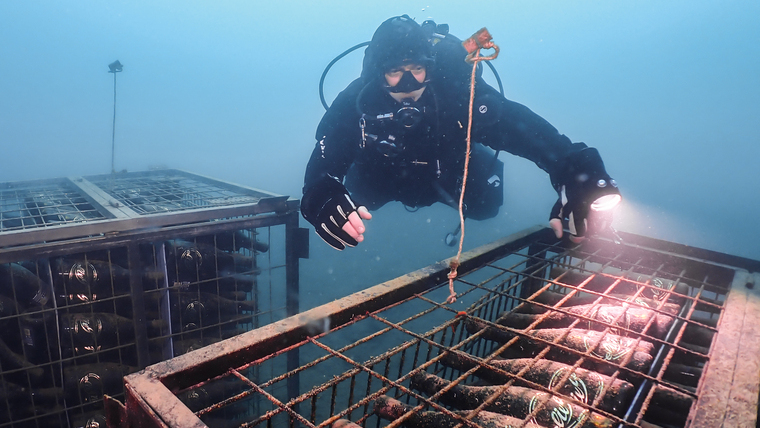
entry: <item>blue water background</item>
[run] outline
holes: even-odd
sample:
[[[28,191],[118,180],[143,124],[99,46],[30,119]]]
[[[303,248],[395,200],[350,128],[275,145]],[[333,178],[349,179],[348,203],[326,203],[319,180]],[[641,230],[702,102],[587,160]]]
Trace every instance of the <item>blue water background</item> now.
[[[619,181],[625,200],[614,225],[621,230],[760,260],[760,171],[760,25],[759,1],[469,1],[350,2],[346,1],[10,1],[0,1],[0,182],[104,173],[110,172],[114,81],[106,66],[118,58],[125,68],[117,77],[116,169],[134,171],[167,166],[300,198],[303,172],[314,143],[314,130],[323,112],[316,88],[325,64],[348,47],[369,39],[378,24],[390,16],[406,13],[420,21],[429,18],[448,25],[461,39],[486,26],[502,50],[495,63],[509,98],[527,105],[571,138],[599,148],[610,173]],[[377,210],[360,247],[340,253],[331,249],[312,234],[311,258],[302,263],[302,310],[456,254],[441,241],[459,220],[456,211],[438,205],[409,214],[397,203]],[[506,201],[497,219],[466,224],[466,250],[535,224],[544,224],[556,196],[545,173],[525,160],[502,153],[507,166]],[[329,101],[360,72],[361,52],[343,59],[329,75],[324,90]]]

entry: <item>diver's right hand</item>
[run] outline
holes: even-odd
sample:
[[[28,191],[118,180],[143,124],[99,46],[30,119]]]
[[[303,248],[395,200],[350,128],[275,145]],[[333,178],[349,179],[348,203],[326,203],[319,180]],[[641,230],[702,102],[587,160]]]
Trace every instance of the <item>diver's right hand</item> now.
[[[341,183],[332,177],[306,191],[302,200],[301,208],[304,218],[314,226],[317,234],[328,244],[338,250],[343,250],[346,246],[353,247],[364,239],[363,235],[365,228],[362,219],[367,220],[372,216],[364,206],[357,207]]]

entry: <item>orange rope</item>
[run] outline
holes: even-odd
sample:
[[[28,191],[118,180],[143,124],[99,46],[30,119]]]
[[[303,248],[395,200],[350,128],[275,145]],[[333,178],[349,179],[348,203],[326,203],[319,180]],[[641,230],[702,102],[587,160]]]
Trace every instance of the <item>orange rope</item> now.
[[[465,60],[473,64],[470,86],[469,113],[466,141],[466,154],[460,195],[458,207],[461,233],[457,255],[449,262],[450,270],[448,275],[450,296],[445,300],[448,305],[456,302],[457,295],[454,289],[454,280],[457,276],[457,268],[459,267],[465,232],[463,206],[471,149],[471,133],[473,118],[475,80],[478,62],[484,60],[490,60],[494,59],[498,56],[499,50],[498,46],[491,41],[491,34],[484,28],[477,32],[471,37],[462,43],[468,53]],[[480,49],[494,49],[494,54],[487,57],[480,57]]]

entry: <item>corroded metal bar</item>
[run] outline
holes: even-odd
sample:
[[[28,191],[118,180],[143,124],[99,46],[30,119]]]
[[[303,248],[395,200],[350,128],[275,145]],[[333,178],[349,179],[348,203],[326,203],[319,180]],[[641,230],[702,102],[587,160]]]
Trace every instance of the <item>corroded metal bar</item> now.
[[[757,417],[760,382],[758,375],[760,371],[760,330],[754,327],[760,317],[760,290],[757,286],[760,282],[760,274],[738,271],[735,276],[729,293],[726,300],[726,306],[713,347],[712,354],[698,388],[698,400],[689,416],[688,422],[693,428],[725,426],[751,426]]]
[[[309,335],[310,327],[317,323],[326,323],[331,327],[343,324],[356,315],[377,310],[397,301],[429,289],[443,282],[446,278],[449,268],[446,260],[437,263],[321,306],[263,327],[208,346],[190,353],[151,366],[155,372],[162,374],[162,382],[173,388],[185,388],[196,383],[195,379],[204,379],[222,374],[230,367],[238,367],[288,345],[302,341]],[[482,264],[486,260],[496,258],[551,230],[536,227],[463,254],[462,261],[463,270]]]
[[[325,323],[331,327],[344,324],[357,315],[377,310],[431,288],[444,282],[449,269],[447,261],[442,261],[435,264],[288,318],[154,365],[143,371],[124,377],[130,393],[138,396],[157,414],[172,413],[181,408],[177,413],[177,420],[165,421],[169,427],[202,426],[199,419],[187,409],[171,391],[183,389],[227,372],[231,368],[240,367],[289,345],[300,342],[310,335],[311,325]],[[532,242],[551,237],[551,230],[537,226],[462,254],[461,271],[468,271],[503,256]],[[129,408],[129,398],[127,412],[145,412],[145,407]]]
[[[416,373],[438,371],[437,365],[447,352],[457,352],[464,347],[482,343],[480,332],[462,338],[463,326],[457,313],[451,320],[439,319],[422,333],[404,325],[418,319],[425,321],[427,316],[434,312],[439,316],[453,310],[443,306],[424,293],[432,288],[444,285],[449,268],[447,260],[438,263],[295,316],[150,367],[143,372],[128,376],[125,381],[129,387],[127,406],[142,414],[138,418],[150,412],[160,416],[167,427],[191,426],[206,410],[193,414],[172,395],[178,391],[231,372],[242,379],[242,367],[249,367],[276,355],[310,343],[350,365],[348,369],[317,385],[287,402],[271,400],[278,408],[245,425],[256,424],[272,416],[286,412],[296,419],[310,416],[308,411],[298,412],[295,405],[312,405],[310,424],[322,427],[342,419],[356,420],[356,411],[363,407],[365,414],[358,419],[363,424],[371,416],[367,411],[368,404],[394,388],[397,395],[407,396],[420,403],[413,408],[419,410],[425,405],[445,413],[437,401],[443,391],[425,398],[402,385]],[[551,243],[551,230],[535,228],[463,254],[460,272],[471,272],[507,256],[529,260],[532,256],[524,253],[527,248],[546,248],[546,266],[536,261],[537,271],[519,270],[523,261],[511,268],[493,267],[502,270],[505,277],[498,274],[483,282],[465,278],[458,280],[468,290],[461,293],[462,300],[474,301],[462,319],[479,316],[488,327],[501,329],[514,335],[506,344],[486,351],[488,358],[476,350],[474,367],[463,370],[451,382],[455,386],[486,365],[522,336],[527,336],[540,342],[541,348],[532,358],[534,362],[545,357],[552,348],[567,351],[576,358],[568,363],[572,369],[558,382],[563,385],[583,364],[602,361],[589,350],[578,352],[547,338],[534,337],[529,331],[496,325],[494,308],[504,299],[526,302],[558,312],[571,313],[562,303],[587,290],[584,285],[567,287],[569,292],[557,305],[533,301],[532,296],[518,297],[505,292],[504,288],[519,294],[517,287],[525,286],[527,279],[535,280],[538,288],[533,290],[537,295],[558,285],[554,280],[543,278],[547,267],[561,265],[580,270],[597,263],[624,271],[639,263],[649,272],[672,272],[659,263],[659,257],[649,260],[637,259],[647,248],[636,247],[632,258],[578,247],[566,249]],[[671,386],[661,380],[674,352],[708,358],[706,348],[703,354],[657,339],[653,343],[667,346],[667,355],[661,368],[657,367],[650,373],[635,373],[625,368],[628,360],[613,365],[612,381],[616,381],[619,375],[629,375],[652,384]],[[340,347],[330,348],[322,340],[324,331],[336,336],[346,326],[369,317],[387,325],[379,331]],[[359,361],[348,357],[346,351],[388,332],[390,328],[404,335],[401,345],[373,350],[374,357]],[[757,395],[757,379],[745,374],[738,383],[743,390],[729,388],[725,395],[727,404],[723,420],[729,420],[739,407],[744,406],[742,392]],[[749,332],[741,332],[741,337],[722,340],[744,341],[756,344],[738,345],[731,367],[741,358],[743,363],[752,355],[760,355],[760,338]],[[383,311],[411,301],[420,306],[401,322],[392,316],[386,319],[381,316]],[[283,373],[275,373],[275,378],[281,380],[315,367],[324,360],[319,358]],[[616,278],[601,292],[591,292],[595,304],[618,298],[612,294]],[[694,310],[694,304],[688,314],[675,317],[680,321],[676,339],[683,337]],[[329,411],[324,407],[327,417],[318,416],[313,407],[320,405],[322,393],[326,404],[330,397],[330,388],[333,393]],[[745,296],[742,320],[760,316],[760,303],[755,314],[746,302],[752,299]],[[521,379],[528,365],[518,373],[499,373],[506,376],[506,387]],[[655,314],[666,312],[662,305],[653,309],[645,323],[644,332],[655,322]],[[572,397],[567,401],[596,412],[600,402],[578,402]],[[636,345],[644,345],[644,336],[625,328],[618,330],[632,335]],[[702,289],[729,290],[729,286],[702,281]],[[407,350],[414,353],[413,369],[403,368]],[[709,271],[710,266],[722,269],[721,277],[725,276],[726,266],[716,266],[705,260],[699,271]],[[622,316],[604,322],[604,334],[608,334]],[[674,389],[665,391],[689,400],[694,395],[680,391],[676,385]],[[251,391],[263,391],[271,381],[255,384],[250,380]],[[536,385],[538,390],[550,393],[560,393],[555,386]],[[713,352],[718,349],[720,332],[727,321],[722,321],[714,340]],[[571,327],[590,321],[590,316],[577,316]],[[711,353],[705,373],[719,365]],[[660,392],[653,390],[647,394],[643,409]],[[634,425],[610,414],[611,421],[628,426]],[[367,374],[365,395],[357,380]],[[701,302],[699,291],[696,296],[685,296],[690,302]],[[336,401],[348,396],[348,406],[337,405]],[[532,418],[546,402],[541,402],[527,418]],[[399,417],[390,426],[402,425],[405,418]],[[589,268],[592,275],[612,276]],[[643,427],[648,424],[639,416],[635,422]],[[645,282],[633,281],[640,284],[639,292],[647,288]],[[628,247],[616,247],[616,252],[625,253]],[[686,278],[685,274],[674,272],[672,277]],[[676,253],[668,257],[674,260],[683,258]],[[745,287],[734,280],[733,289]],[[217,405],[233,401],[237,397],[231,397]],[[460,332],[458,341],[453,340],[458,328]],[[699,389],[706,390],[704,378]],[[448,328],[454,332],[449,341]],[[177,411],[181,407],[177,415],[164,417]],[[321,326],[315,334],[314,325]],[[251,395],[248,391],[238,396]]]

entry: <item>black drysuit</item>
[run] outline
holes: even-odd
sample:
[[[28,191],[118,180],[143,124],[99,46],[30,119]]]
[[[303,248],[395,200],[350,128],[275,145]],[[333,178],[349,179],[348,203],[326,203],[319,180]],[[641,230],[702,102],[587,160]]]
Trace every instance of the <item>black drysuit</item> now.
[[[433,46],[435,65],[427,70],[429,81],[419,101],[399,103],[388,94],[381,77],[370,80],[366,76],[383,74],[362,72],[363,78],[357,79],[341,92],[321,120],[316,133],[317,143],[306,169],[302,213],[311,222],[323,204],[320,187],[343,181],[357,206],[363,205],[372,210],[394,200],[411,207],[427,206],[437,202],[454,205],[458,202],[465,157],[472,65],[464,61],[466,53],[459,40],[449,35]],[[573,169],[574,156],[587,146],[582,143],[573,143],[545,120],[521,104],[505,99],[499,92],[485,82],[478,69],[475,87],[472,133],[472,152],[465,195],[466,217],[476,219],[495,217],[503,200],[503,165],[494,155],[494,150],[505,151],[530,160],[549,174],[553,185],[558,190]]]

